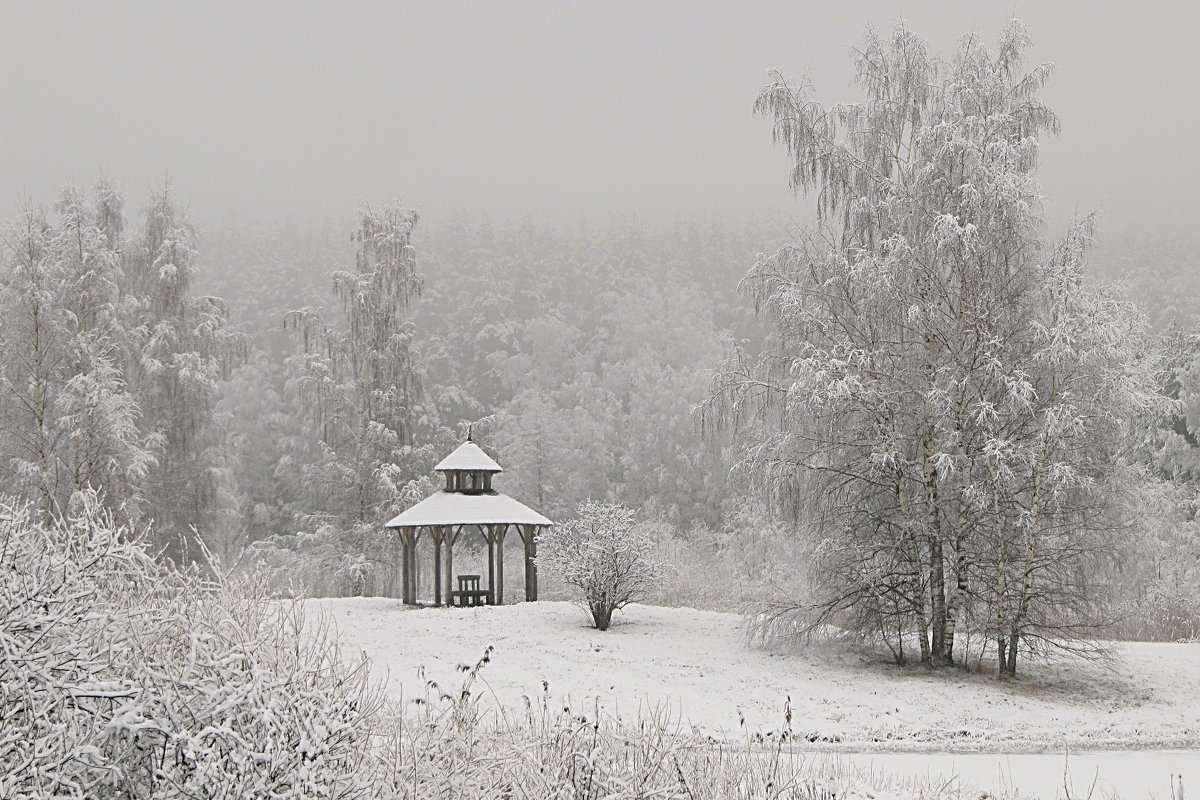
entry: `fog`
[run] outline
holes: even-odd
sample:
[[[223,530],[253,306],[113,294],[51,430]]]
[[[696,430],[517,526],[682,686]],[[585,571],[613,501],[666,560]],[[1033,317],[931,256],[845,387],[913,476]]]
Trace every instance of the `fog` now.
[[[100,171],[117,179],[135,205],[167,174],[198,224],[233,215],[263,220],[343,217],[365,200],[401,199],[434,219],[459,210],[496,219],[530,217],[555,224],[628,213],[653,222],[706,213],[732,217],[800,215],[787,185],[787,158],[771,143],[770,124],[750,111],[770,68],[809,75],[826,102],[855,99],[849,55],[867,23],[886,29],[901,15],[942,54],[968,29],[991,40],[1014,13],[1031,28],[1035,59],[1054,61],[1058,71],[1045,94],[1063,120],[1062,136],[1046,145],[1042,178],[1055,217],[1099,208],[1108,232],[1179,230],[1195,215],[1200,168],[1194,143],[1200,117],[1195,91],[1200,62],[1193,40],[1200,16],[1189,3],[1157,4],[1152,12],[1126,2],[951,3],[843,2],[549,4],[545,3],[163,4],[6,3],[0,9],[0,206],[7,216],[24,201],[49,202],[65,182],[91,183]]]

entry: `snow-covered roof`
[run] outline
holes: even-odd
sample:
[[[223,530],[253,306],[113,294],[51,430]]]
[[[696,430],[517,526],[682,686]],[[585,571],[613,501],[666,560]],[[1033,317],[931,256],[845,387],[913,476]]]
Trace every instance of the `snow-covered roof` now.
[[[433,468],[437,471],[448,471],[467,470],[493,472],[497,473],[503,471],[499,464],[489,456],[477,445],[473,441],[467,440]]]
[[[554,525],[552,521],[507,495],[496,493],[470,494],[455,492],[438,491],[395,517],[385,525],[390,528],[459,525],[501,524]]]

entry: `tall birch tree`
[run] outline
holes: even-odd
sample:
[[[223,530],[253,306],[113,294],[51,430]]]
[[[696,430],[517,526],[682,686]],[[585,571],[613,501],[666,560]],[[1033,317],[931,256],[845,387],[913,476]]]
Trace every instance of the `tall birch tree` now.
[[[298,396],[312,436],[301,479],[306,491],[305,506],[297,515],[299,534],[276,537],[260,546],[277,563],[297,563],[317,568],[319,591],[395,593],[396,541],[380,527],[387,515],[419,499],[435,455],[448,441],[434,438],[441,433],[422,405],[422,382],[411,307],[422,289],[411,239],[418,213],[393,205],[361,210],[354,239],[357,244],[354,269],[333,272],[333,290],[339,304],[340,319],[332,319],[313,307],[288,312],[284,324],[301,339],[301,352],[289,359],[290,387]],[[413,446],[417,429],[424,431],[419,445]]]
[[[421,387],[410,308],[422,288],[410,235],[418,219],[417,212],[393,205],[378,209],[366,207],[360,212],[355,239],[358,244],[354,270],[339,270],[332,274],[333,291],[340,305],[341,326],[310,307],[288,313],[285,324],[299,334],[303,352],[291,360],[296,384],[317,431],[322,451],[319,469],[312,475],[315,494],[321,499],[318,513],[342,526],[372,521],[392,498],[387,489],[401,468],[405,449],[412,447]]]
[[[887,41],[869,29],[854,61],[864,102],[825,107],[814,100],[811,85],[776,75],[755,103],[793,159],[792,186],[816,197],[818,225],[802,239],[758,260],[741,285],[775,329],[761,359],[735,354],[701,412],[705,424],[739,431],[746,474],[815,538],[810,594],[763,617],[794,630],[798,611],[808,631],[834,621],[862,635],[881,636],[904,661],[906,642],[925,664],[952,664],[960,625],[969,624],[993,635],[1002,672],[1015,672],[1016,647],[1042,598],[1039,619],[1048,619],[1069,605],[1037,590],[1047,514],[1094,530],[1099,517],[1082,511],[1104,500],[1094,492],[1117,454],[1096,439],[1077,440],[1079,420],[1112,420],[1111,433],[1143,399],[1136,321],[1131,311],[1085,289],[1079,274],[1085,230],[1073,230],[1059,251],[1041,242],[1041,192],[1035,178],[1041,136],[1058,131],[1058,119],[1039,97],[1052,67],[1022,68],[1030,37],[1015,20],[992,49],[969,34],[949,61],[939,59],[901,22]],[[1058,557],[1092,550],[1061,546]]]
[[[152,451],[154,441],[139,430],[140,410],[125,381],[124,360],[129,348],[124,316],[128,308],[120,248],[119,195],[107,182],[100,181],[93,205],[75,187],[67,187],[56,206],[53,220],[40,210],[25,211],[10,240],[0,293],[6,324],[0,336],[5,359],[0,371],[0,416],[3,420],[4,469],[12,471],[15,487],[35,502],[45,519],[66,511],[72,496],[94,488],[121,519],[136,520],[146,510],[142,484],[155,461]]]
[[[197,295],[194,290],[198,256],[193,228],[167,186],[154,192],[145,210],[142,229],[130,247],[128,284],[132,302],[130,383],[142,407],[142,428],[159,442],[158,463],[147,479],[147,495],[155,513],[155,528],[170,557],[183,561],[196,556],[197,536],[216,552],[227,549],[217,540],[236,533],[235,502],[225,481],[226,468],[223,432],[214,415],[221,382],[228,377],[231,367],[246,357],[248,341],[230,327],[228,306],[221,298]]]

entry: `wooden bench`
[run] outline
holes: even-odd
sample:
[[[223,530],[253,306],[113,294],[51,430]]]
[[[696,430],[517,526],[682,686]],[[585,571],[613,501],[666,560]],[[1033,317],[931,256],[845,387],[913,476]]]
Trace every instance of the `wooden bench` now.
[[[457,576],[459,590],[451,591],[451,604],[461,607],[489,605],[493,603],[490,589],[480,589],[481,575],[475,575],[465,574]]]

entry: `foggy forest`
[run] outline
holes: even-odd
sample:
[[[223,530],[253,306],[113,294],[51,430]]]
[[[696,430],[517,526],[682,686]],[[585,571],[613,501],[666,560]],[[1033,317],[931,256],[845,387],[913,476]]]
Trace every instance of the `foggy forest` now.
[[[1110,8],[1073,44],[1076,13],[1004,9],[969,15],[875,3],[834,12],[794,6],[535,10],[541,29],[493,7],[347,9],[348,27],[428,26],[404,55],[431,73],[368,71],[361,87],[339,82],[356,48],[293,52],[289,35],[335,36],[333,18],[222,9],[209,21],[148,11],[153,30],[197,36],[243,12],[228,64],[168,64],[173,46],[153,37],[80,76],[47,31],[128,31],[125,7],[103,23],[60,7],[7,6],[0,16],[7,61],[0,299],[0,798],[556,797],[599,798],[1153,797],[1180,800],[1200,758],[1200,280],[1195,268],[1190,100],[1138,113],[1097,98],[1175,92],[1198,72],[1168,40],[1183,23],[1165,12],[1138,35]],[[120,88],[91,120],[90,80],[129,80],[141,71],[182,93],[154,100]],[[655,35],[713,54],[691,74],[657,48]],[[1152,40],[1141,61],[1083,51],[1126,35]],[[558,64],[565,84],[597,98],[591,118],[549,77]],[[601,43],[624,61],[610,70],[592,57]],[[309,115],[278,111],[293,90]],[[187,123],[208,102],[214,128]],[[546,92],[554,112],[527,113]],[[478,85],[457,86],[466,62]]]

